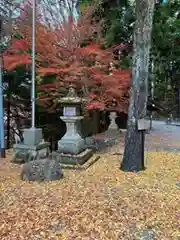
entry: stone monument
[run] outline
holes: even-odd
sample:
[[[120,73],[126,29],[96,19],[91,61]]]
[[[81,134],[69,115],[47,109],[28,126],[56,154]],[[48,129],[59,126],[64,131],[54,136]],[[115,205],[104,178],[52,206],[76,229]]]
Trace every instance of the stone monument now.
[[[83,101],[83,99],[77,96],[75,89],[71,86],[68,93],[66,97],[62,98],[58,101],[63,107],[63,116],[59,117],[66,123],[67,129],[66,133],[62,138],[62,139],[58,141],[58,145],[57,158],[58,156],[60,162],[64,164],[79,165],[81,165],[85,163],[92,155],[92,150],[87,148],[85,141],[81,136],[78,131],[78,124],[84,117],[80,115],[81,105]]]
[[[117,103],[116,99],[113,99],[109,106],[108,105],[109,110],[109,114],[110,124],[108,128],[108,130],[118,130],[118,127],[116,123],[117,113]]]
[[[117,125],[115,121],[117,116],[116,112],[110,112],[110,117],[109,115],[110,121],[109,129],[115,130],[119,130],[118,129]]]
[[[47,158],[48,159],[41,159],[25,163],[22,168],[21,175],[20,173],[21,180],[26,181],[35,181],[39,182],[46,181],[50,181],[61,180],[59,179],[63,178],[63,173],[61,169],[60,163],[55,160]]]
[[[34,128],[30,128],[28,129],[24,129],[23,137],[24,141],[21,143],[15,144],[14,143],[13,148],[15,152],[12,161],[18,163],[23,163],[34,160],[38,158],[40,158],[47,157],[47,156],[49,153],[49,149],[50,143],[42,141],[42,129],[37,128],[33,129]]]

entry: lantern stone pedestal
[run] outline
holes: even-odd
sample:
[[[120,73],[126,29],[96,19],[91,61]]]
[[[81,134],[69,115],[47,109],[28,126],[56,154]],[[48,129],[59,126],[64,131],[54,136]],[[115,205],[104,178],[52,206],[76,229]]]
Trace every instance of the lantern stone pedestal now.
[[[19,144],[14,144],[13,146],[14,152],[15,152],[13,157],[12,162],[19,163],[23,163],[34,160],[38,158],[42,158],[47,157],[47,156],[49,153],[49,149],[50,143],[42,141],[42,129],[36,128],[31,128],[27,129],[24,129],[24,135],[23,133],[24,140],[25,141]]]
[[[85,163],[93,154],[91,149],[87,149],[86,146],[85,140],[82,138],[78,132],[78,124],[84,117],[80,115],[80,109],[82,101],[83,100],[79,97],[78,97],[74,89],[74,88],[71,87],[67,96],[59,100],[59,101],[63,106],[63,116],[59,118],[61,118],[66,124],[67,128],[66,134],[62,137],[62,139],[58,141],[58,149],[56,157],[57,158],[58,156],[60,163],[74,165],[81,165]]]
[[[70,153],[76,155],[81,152],[85,149],[85,142],[83,138],[81,137],[77,131],[77,123],[83,119],[83,117],[82,116],[72,117],[68,117],[64,116],[60,118],[65,122],[67,127],[67,131],[63,138],[59,141],[58,142],[58,151],[61,152],[68,154]]]

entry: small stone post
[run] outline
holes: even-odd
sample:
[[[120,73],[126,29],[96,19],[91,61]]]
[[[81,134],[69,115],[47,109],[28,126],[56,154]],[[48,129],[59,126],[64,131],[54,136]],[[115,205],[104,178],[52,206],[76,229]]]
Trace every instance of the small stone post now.
[[[118,130],[117,124],[116,124],[115,120],[117,116],[116,112],[110,112],[110,117],[109,115],[110,119],[110,122],[111,120],[109,127],[109,129]]]

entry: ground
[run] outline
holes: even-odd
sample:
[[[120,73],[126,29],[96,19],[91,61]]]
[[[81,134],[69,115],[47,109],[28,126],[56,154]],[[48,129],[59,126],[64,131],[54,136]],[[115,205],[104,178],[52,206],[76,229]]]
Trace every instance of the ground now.
[[[124,173],[119,168],[122,156],[120,154],[122,151],[119,146],[109,147],[108,151],[99,154],[100,158],[97,162],[85,171],[71,170],[64,170],[65,178],[60,181],[49,183],[27,183],[20,181],[19,176],[21,167],[10,163],[11,153],[5,160],[1,160],[0,167],[0,232],[1,240],[34,240],[39,239],[43,240],[54,239],[77,239],[88,240],[92,239],[103,240],[117,240],[122,239],[126,240],[141,239],[176,240],[180,239],[180,154],[174,151],[180,149],[180,145],[178,143],[180,127],[167,127],[162,123],[154,123],[155,127],[151,134],[147,134],[146,148],[148,151],[145,158],[147,167],[145,171],[138,173]],[[169,152],[165,152],[167,148]]]

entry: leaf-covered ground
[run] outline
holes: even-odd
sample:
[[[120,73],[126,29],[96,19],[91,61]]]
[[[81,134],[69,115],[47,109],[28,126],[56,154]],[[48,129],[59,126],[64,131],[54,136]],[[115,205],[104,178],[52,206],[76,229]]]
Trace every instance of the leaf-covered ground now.
[[[103,240],[117,240],[121,239],[128,240],[139,239],[176,240],[180,239],[180,154],[158,152],[146,153],[147,170],[138,174],[132,173],[125,173],[119,170],[121,155],[112,155],[119,150],[112,148],[110,153],[102,154],[98,162],[85,171],[78,171],[68,170],[64,171],[65,179],[56,182],[39,184],[35,183],[26,183],[19,180],[20,166],[11,164],[9,160],[11,155],[5,160],[1,160],[0,165],[0,240],[34,240],[39,239],[43,240],[54,239],[72,239],[88,240],[92,239]]]

